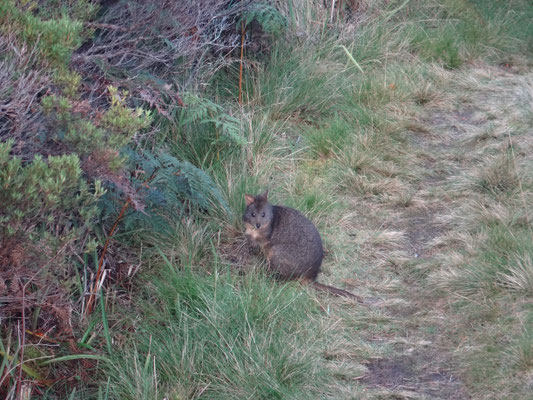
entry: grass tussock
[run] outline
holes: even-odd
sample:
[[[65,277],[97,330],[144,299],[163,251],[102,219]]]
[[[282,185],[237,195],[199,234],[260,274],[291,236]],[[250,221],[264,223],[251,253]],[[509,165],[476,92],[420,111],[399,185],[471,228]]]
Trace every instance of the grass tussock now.
[[[146,304],[154,303],[144,309],[139,320],[134,321],[136,334],[129,339],[113,361],[116,368],[109,371],[111,378],[111,391],[116,398],[134,399],[158,396],[173,398],[247,398],[251,396],[258,399],[277,398],[302,398],[314,396],[325,374],[317,364],[317,356],[324,333],[317,322],[321,319],[317,307],[301,289],[275,284],[259,275],[250,273],[245,279],[233,278],[229,272],[215,271],[209,278],[179,269],[168,263],[159,273],[158,277],[150,280]],[[136,344],[130,347],[130,339]]]
[[[486,191],[495,195],[514,190],[519,190],[519,177],[517,176],[516,169],[509,154],[489,159],[477,172],[475,176],[474,186],[479,190]]]

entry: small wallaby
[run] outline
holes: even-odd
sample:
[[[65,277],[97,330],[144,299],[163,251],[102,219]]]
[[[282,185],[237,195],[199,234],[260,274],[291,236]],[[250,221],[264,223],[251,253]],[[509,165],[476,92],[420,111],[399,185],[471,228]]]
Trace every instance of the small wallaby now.
[[[256,196],[245,194],[246,206],[243,218],[245,233],[253,243],[261,247],[267,258],[269,270],[280,280],[298,280],[311,284],[314,288],[331,293],[335,295],[359,299],[358,297],[347,291],[315,282],[319,272],[323,257],[322,240],[314,224],[298,211],[288,207],[269,204],[268,199],[268,190],[264,193]]]

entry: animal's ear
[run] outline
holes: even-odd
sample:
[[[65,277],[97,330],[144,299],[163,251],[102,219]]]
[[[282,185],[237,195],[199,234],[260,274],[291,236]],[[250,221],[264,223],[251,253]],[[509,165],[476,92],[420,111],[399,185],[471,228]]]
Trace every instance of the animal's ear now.
[[[245,198],[246,204],[247,206],[255,202],[255,197],[251,195],[247,194],[245,194]]]
[[[268,190],[267,190],[262,194],[257,197],[264,201],[266,202],[268,199]]]

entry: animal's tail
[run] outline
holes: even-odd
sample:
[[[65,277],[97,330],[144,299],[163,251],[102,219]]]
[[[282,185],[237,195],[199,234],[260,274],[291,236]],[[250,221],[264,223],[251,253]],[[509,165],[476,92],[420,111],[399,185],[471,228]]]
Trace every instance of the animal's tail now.
[[[345,290],[322,284],[315,281],[309,282],[309,284],[317,290],[325,292],[327,292],[336,296],[351,298],[356,300],[361,303],[363,303],[364,302],[362,298],[352,293]]]

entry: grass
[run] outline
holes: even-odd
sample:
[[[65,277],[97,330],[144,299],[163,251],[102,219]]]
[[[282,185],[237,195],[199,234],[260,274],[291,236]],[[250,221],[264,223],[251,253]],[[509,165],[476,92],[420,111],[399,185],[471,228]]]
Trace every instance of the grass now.
[[[244,105],[236,105],[232,98],[236,90],[235,70],[228,66],[214,74],[211,87],[196,99],[194,105],[171,123],[162,123],[155,139],[174,156],[208,172],[230,211],[214,203],[210,210],[188,209],[189,214],[164,213],[164,228],[118,232],[123,246],[134,244],[141,270],[128,290],[107,288],[101,296],[100,318],[80,328],[79,346],[106,356],[90,364],[100,378],[81,382],[76,390],[51,388],[45,396],[79,398],[257,399],[444,398],[528,398],[533,357],[530,298],[533,293],[531,147],[531,100],[530,63],[518,53],[531,46],[529,17],[533,9],[526,1],[497,2],[459,1],[366,2],[351,24],[328,23],[329,13],[320,6],[291,0],[284,5],[293,32],[245,68]],[[322,233],[326,254],[319,281],[353,291],[367,300],[365,306],[319,295],[296,283],[281,284],[262,274],[261,258],[247,247],[242,234],[241,218],[245,193],[258,193],[268,188],[273,202],[295,207],[312,219]],[[1,339],[0,378],[12,385],[18,381],[13,371],[18,355]],[[220,127],[225,123],[238,125],[239,142]]]
[[[144,293],[146,306],[141,315],[131,322],[135,332],[114,359],[116,369],[109,371],[111,392],[117,398],[129,399],[150,398],[161,396],[172,398],[277,398],[306,398],[315,394],[325,376],[317,363],[317,357],[324,334],[317,305],[297,287],[278,285],[260,275],[250,274],[243,280],[226,271],[215,269],[210,277],[179,269],[167,261],[157,276],[151,278]],[[136,343],[132,348],[130,340]]]
[[[528,95],[516,89],[506,76],[496,77],[491,81],[485,79],[492,71],[477,70],[477,79],[459,80],[458,86],[466,88],[470,94],[467,107],[478,111],[461,114],[467,122],[460,122],[455,128],[463,132],[465,149],[451,147],[454,157],[447,156],[447,163],[460,162],[462,168],[446,186],[451,204],[447,219],[450,231],[444,238],[445,246],[440,257],[442,265],[429,275],[429,282],[442,290],[441,295],[453,304],[448,330],[453,337],[466,337],[463,343],[457,343],[456,356],[460,363],[460,368],[474,398],[527,398],[529,354],[527,321],[529,317],[528,303],[531,268],[529,259],[533,248],[530,214],[531,182],[529,175],[530,161],[526,155],[532,146],[523,127],[529,123],[523,105]],[[466,99],[459,97],[459,102],[464,103]],[[480,113],[489,117],[480,119]]]
[[[414,145],[405,128],[422,114],[438,116],[433,110],[440,108],[447,113],[457,112],[481,90],[490,92],[496,89],[482,73],[474,80],[458,82],[464,96],[456,96],[452,80],[467,78],[468,74],[459,72],[455,76],[446,71],[464,68],[481,57],[495,62],[518,44],[504,33],[510,22],[495,19],[477,28],[472,22],[481,18],[464,2],[450,2],[440,8],[423,7],[419,14],[428,17],[422,22],[411,14],[406,22],[400,12],[384,23],[361,26],[352,44],[345,42],[348,50],[361,66],[364,73],[347,63],[343,51],[325,50],[273,54],[268,65],[269,73],[256,75],[250,102],[275,121],[283,119],[285,133],[272,136],[273,142],[288,147],[287,153],[271,171],[268,179],[259,175],[258,186],[276,182],[275,198],[308,213],[321,228],[328,252],[321,280],[338,285],[342,280],[380,305],[376,308],[357,312],[348,309],[340,321],[348,339],[353,335],[347,327],[354,326],[361,336],[354,347],[348,347],[339,354],[342,369],[349,370],[352,364],[362,377],[370,371],[361,365],[364,360],[392,358],[404,353],[398,343],[424,343],[438,340],[444,342],[462,375],[461,389],[475,397],[503,386],[505,394],[525,396],[525,389],[515,389],[520,379],[505,380],[519,369],[528,370],[528,333],[517,326],[521,310],[507,318],[501,313],[510,297],[527,294],[530,245],[529,229],[525,225],[521,198],[528,195],[524,174],[508,152],[502,152],[494,142],[504,140],[495,128],[478,144],[472,144],[472,158],[457,146],[450,155],[445,147],[432,149],[429,143],[454,136],[447,132],[436,132],[430,125],[428,138],[416,138],[423,146],[418,157],[412,153]],[[454,239],[446,248],[453,253],[447,261],[440,254],[413,263],[410,246],[414,233],[404,224],[416,224],[410,213],[457,206],[448,235]],[[452,165],[462,159],[463,175],[458,177],[458,186],[442,184],[452,192],[444,196],[416,186],[426,185],[427,167],[420,167],[420,159],[439,159],[439,169],[431,172],[453,174]],[[364,399],[393,394],[384,381],[381,387],[350,386]],[[447,318],[444,325],[419,302],[428,298],[438,298],[455,306],[432,311]],[[487,222],[499,218],[495,208],[479,207],[488,202],[493,204],[509,203],[505,221]],[[470,319],[477,319],[490,328],[486,334],[472,334]],[[499,110],[486,107],[481,110],[504,124],[517,124],[507,119],[501,120]],[[335,381],[336,396],[350,398],[345,392],[350,385]],[[438,230],[424,244],[428,248],[442,240]],[[469,346],[455,344],[456,338],[470,335]],[[379,346],[371,345],[373,335],[388,338]],[[439,350],[425,350],[434,359],[442,357]],[[342,343],[340,331],[336,330],[327,334]],[[326,95],[315,99],[317,86]],[[482,123],[479,115],[474,115],[471,122]],[[469,233],[462,244],[461,229]],[[508,347],[497,344],[503,342],[511,343]],[[426,267],[431,271],[419,275]],[[421,282],[409,281],[416,276]],[[461,206],[453,204],[454,196]]]

